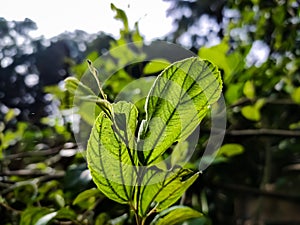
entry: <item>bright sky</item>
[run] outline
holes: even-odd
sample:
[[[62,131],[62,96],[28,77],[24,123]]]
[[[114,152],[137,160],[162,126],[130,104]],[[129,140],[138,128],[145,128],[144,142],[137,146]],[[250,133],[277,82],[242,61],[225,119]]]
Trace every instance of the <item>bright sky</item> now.
[[[172,23],[171,18],[166,18],[166,13],[169,3],[162,0],[89,0],[84,1],[78,0],[6,0],[1,3],[0,12],[0,17],[3,17],[7,20],[23,20],[28,17],[38,25],[38,31],[32,34],[35,36],[43,35],[48,38],[55,36],[65,31],[73,31],[76,29],[83,30],[89,33],[95,33],[99,31],[103,31],[110,34],[117,35],[121,26],[121,22],[117,21],[113,18],[115,14],[110,8],[111,1],[119,8],[125,10],[129,19],[130,26],[132,27],[136,21],[139,21],[140,33],[145,36],[147,40],[165,35],[172,30]]]

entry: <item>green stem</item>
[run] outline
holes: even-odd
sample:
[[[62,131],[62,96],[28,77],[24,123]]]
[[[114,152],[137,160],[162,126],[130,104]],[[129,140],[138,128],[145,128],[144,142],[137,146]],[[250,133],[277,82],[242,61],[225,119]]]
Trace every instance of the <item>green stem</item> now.
[[[136,223],[138,225],[144,225],[145,223],[144,219],[139,216],[137,211],[136,213],[135,211],[135,215]]]
[[[89,69],[95,79],[101,95],[104,100],[107,100],[107,98],[102,89],[101,86],[100,82],[98,78],[98,72],[94,66],[93,66],[91,61],[88,59],[87,61]]]

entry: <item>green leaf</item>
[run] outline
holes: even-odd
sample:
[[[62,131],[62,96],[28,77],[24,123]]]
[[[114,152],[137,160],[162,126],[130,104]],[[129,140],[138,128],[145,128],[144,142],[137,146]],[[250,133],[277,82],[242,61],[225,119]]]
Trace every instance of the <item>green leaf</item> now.
[[[156,216],[151,223],[151,225],[174,225],[185,221],[189,219],[203,217],[203,214],[191,208],[184,206],[174,206],[170,208],[164,211],[163,211]]]
[[[30,225],[35,224],[37,223],[39,219],[48,214],[51,213],[51,210],[46,208],[40,207],[27,207],[25,211],[22,212],[21,216],[20,225]]]
[[[116,14],[114,18],[119,20],[123,22],[124,28],[124,32],[127,33],[129,32],[128,17],[127,19],[126,13],[122,10],[118,8],[112,3],[111,4],[111,9],[116,12]]]
[[[56,214],[55,219],[73,220],[75,220],[77,216],[73,210],[69,208],[61,208],[61,209],[57,211],[57,216]]]
[[[146,100],[146,119],[142,121],[139,132],[138,140],[139,159],[143,165],[148,165],[152,163],[170,147],[175,141],[184,141],[194,130],[198,126],[200,122],[207,113],[210,105],[216,102],[220,96],[222,87],[222,83],[219,72],[216,66],[205,60],[202,60],[197,57],[193,57],[175,63],[164,70],[157,78]]]
[[[139,31],[138,22],[136,22],[134,26],[135,28],[135,29],[132,35],[132,39],[133,41],[138,47],[142,47],[143,43],[143,38],[140,33]]]
[[[244,148],[243,146],[239,144],[234,143],[232,144],[225,144],[218,150],[217,155],[219,156],[223,155],[227,157],[230,157],[241,154],[244,152]]]
[[[8,148],[10,146],[14,145],[20,140],[23,138],[24,140],[24,134],[28,126],[29,125],[24,122],[18,122],[17,125],[17,130],[13,131],[9,129],[10,130],[6,130],[3,134],[1,142],[1,148],[4,149]]]
[[[144,68],[143,73],[146,74],[152,74],[157,73],[163,70],[168,66],[170,65],[170,62],[168,60],[164,59],[155,59],[151,60],[149,63],[148,62]]]
[[[139,195],[137,200],[138,210],[139,215],[143,217],[153,208],[158,212],[166,209],[177,201],[194,181],[198,178],[198,174],[186,169],[180,169],[178,168],[171,171],[163,171],[154,166],[149,168],[148,167],[146,174],[144,175],[142,183],[141,183]]]
[[[71,69],[73,75],[74,73],[79,80],[81,79],[81,78],[85,73],[88,69],[88,65],[85,60],[84,62],[83,60],[83,62],[72,66]],[[85,57],[88,59],[93,62],[94,61],[98,58],[99,58],[99,55],[97,51],[94,51],[90,53]]]
[[[290,124],[289,127],[289,129],[294,130],[299,130],[300,128],[300,121],[298,121],[298,122]]]
[[[88,166],[91,172],[92,177],[99,190],[105,194],[109,198],[120,203],[128,203],[132,196],[133,188],[132,186],[136,177],[135,169],[134,165],[137,163],[137,158],[132,150],[135,144],[134,133],[136,127],[138,111],[133,104],[124,102],[119,102],[113,105],[113,108],[115,121],[113,123],[102,111],[98,116],[92,129],[87,148],[87,158]]]
[[[244,85],[243,92],[247,98],[252,99],[256,98],[255,97],[255,87],[253,83],[253,81],[246,81],[246,83]]]
[[[206,59],[212,61],[221,69],[223,69],[224,73],[224,82],[227,83],[232,79],[233,75],[243,67],[245,63],[244,60],[244,56],[240,54],[240,53],[236,51],[236,52],[230,54],[228,53],[230,48],[229,44],[225,40],[218,45],[210,47],[204,47],[200,48],[198,54],[201,58]]]
[[[206,217],[202,216],[204,217],[199,218],[191,219],[179,225],[212,225],[212,223],[210,219]]]
[[[298,104],[300,104],[300,87],[296,88],[293,92],[291,96],[294,102]]]
[[[241,110],[242,115],[247,119],[250,120],[255,121],[259,121],[261,117],[260,111],[256,108],[253,106],[244,106]]]
[[[66,208],[63,208],[58,211],[52,212],[45,215],[38,220],[34,225],[46,225],[54,219],[63,219],[74,220],[76,218],[76,214],[71,210]]]
[[[110,218],[108,214],[106,213],[101,213],[96,217],[95,224],[96,225],[108,225],[112,223],[109,223]]]
[[[65,200],[63,196],[61,195],[63,194],[56,193],[54,196],[55,201],[61,209],[63,207],[65,206]]]
[[[48,223],[49,222],[56,217],[57,213],[58,212],[54,212],[50,213],[44,216],[38,220],[35,224],[36,225],[47,225]]]
[[[90,125],[92,126],[94,123],[97,117],[101,111],[101,109],[98,105],[93,102],[89,102],[87,101],[80,104],[78,111],[79,116],[80,115],[82,119]]]
[[[91,188],[93,189],[89,189],[82,192],[75,198],[72,204],[75,205],[82,203],[80,202],[88,201],[89,198],[94,197],[99,197],[101,196],[101,192],[97,189],[95,188]]]
[[[226,101],[229,105],[234,103],[238,100],[239,100],[242,95],[243,83],[237,83],[235,84],[233,83],[228,86],[226,91],[225,94]]]
[[[256,104],[253,106],[259,110],[265,105],[266,101],[267,100],[263,98],[261,98],[259,99],[254,103]]]
[[[14,109],[9,109],[7,113],[5,114],[4,119],[5,123],[7,123],[13,119],[13,117],[14,119],[16,115]]]
[[[259,121],[261,119],[261,115],[260,110],[264,105],[265,103],[265,99],[261,98],[263,99],[258,99],[254,105],[253,106],[249,105],[250,106],[244,106],[241,110],[242,115],[247,119],[254,121]]]

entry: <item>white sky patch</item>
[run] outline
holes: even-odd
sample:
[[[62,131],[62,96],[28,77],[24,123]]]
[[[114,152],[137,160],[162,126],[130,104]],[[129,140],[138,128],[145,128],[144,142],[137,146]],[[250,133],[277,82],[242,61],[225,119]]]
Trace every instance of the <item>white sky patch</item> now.
[[[25,83],[28,87],[32,87],[38,84],[39,80],[39,76],[35,74],[30,74],[26,76],[24,81]]]
[[[132,27],[136,21],[139,21],[140,33],[145,36],[147,40],[163,36],[170,32],[172,28],[172,19],[166,17],[166,11],[170,3],[159,0],[154,0],[150,1],[144,0],[91,0],[87,1],[73,0],[17,0],[10,0],[2,2],[0,9],[0,16],[8,20],[16,20],[21,21],[28,18],[36,22],[38,28],[37,32],[32,33],[33,37],[43,35],[47,38],[55,36],[66,31],[83,30],[89,33],[94,33],[101,31],[117,36],[121,27],[121,23],[113,18],[115,14],[110,7],[110,3],[113,2],[118,7],[126,11],[129,21],[130,27]]]
[[[9,57],[6,57],[2,58],[2,59],[0,63],[0,66],[3,68],[5,68],[12,64],[13,63],[13,59]]]
[[[267,44],[266,45],[263,41],[257,40],[259,41],[254,41],[249,53],[248,54],[246,58],[247,65],[250,66],[254,65],[257,67],[261,66],[266,61],[269,56],[270,50]]]

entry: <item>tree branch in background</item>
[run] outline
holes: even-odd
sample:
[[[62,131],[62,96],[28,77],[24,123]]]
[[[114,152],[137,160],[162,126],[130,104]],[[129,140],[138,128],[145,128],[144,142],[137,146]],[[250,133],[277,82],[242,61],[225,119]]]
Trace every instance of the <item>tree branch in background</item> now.
[[[300,137],[300,131],[296,130],[289,130],[271,129],[267,129],[263,128],[261,129],[256,129],[238,130],[230,130],[226,131],[226,135],[235,136],[273,136],[290,137]]]

